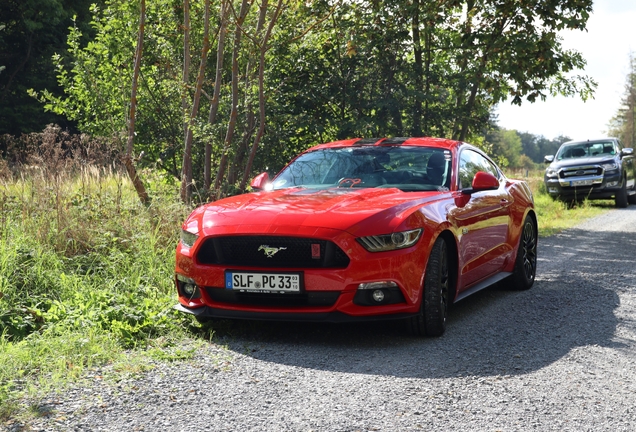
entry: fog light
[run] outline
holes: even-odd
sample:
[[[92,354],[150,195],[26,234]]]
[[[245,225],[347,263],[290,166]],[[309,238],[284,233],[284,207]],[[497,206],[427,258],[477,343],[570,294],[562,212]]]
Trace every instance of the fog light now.
[[[180,296],[186,297],[190,299],[197,299],[201,297],[201,293],[195,281],[192,279],[176,273],[177,284],[177,288]]]
[[[549,193],[558,193],[558,189],[556,188],[548,188]]]
[[[185,295],[190,297],[195,293],[196,289],[197,288],[193,285],[188,283],[184,284],[183,284],[182,288]]]
[[[614,182],[609,182],[605,185],[608,187],[618,186],[616,185],[618,185],[618,181],[612,181]]]
[[[377,289],[372,292],[372,296],[373,300],[379,303],[380,303],[384,300],[385,296],[384,292],[382,290],[378,289]]]

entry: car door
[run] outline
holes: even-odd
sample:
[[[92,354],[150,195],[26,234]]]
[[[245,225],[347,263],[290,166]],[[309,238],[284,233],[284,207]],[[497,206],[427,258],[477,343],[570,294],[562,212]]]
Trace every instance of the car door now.
[[[456,201],[456,207],[450,212],[449,216],[456,227],[456,231],[459,244],[459,287],[467,287],[484,279],[501,270],[511,249],[508,243],[508,229],[510,222],[510,210],[513,198],[507,190],[505,178],[493,163],[481,154],[471,149],[464,149],[459,156],[458,186],[459,192]],[[492,174],[500,180],[500,186],[495,190],[480,191],[467,194],[460,190],[471,187],[474,176],[479,170]]]

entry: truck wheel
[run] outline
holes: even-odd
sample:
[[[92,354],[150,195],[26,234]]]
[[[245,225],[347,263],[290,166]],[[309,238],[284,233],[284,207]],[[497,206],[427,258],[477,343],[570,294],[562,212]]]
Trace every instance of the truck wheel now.
[[[629,204],[636,204],[636,185],[635,183],[633,190],[634,193],[632,195],[628,195],[627,199]]]
[[[626,186],[626,180],[624,179],[623,178],[621,187],[619,191],[617,191],[615,198],[615,203],[616,207],[620,208],[624,208],[628,207],[629,203],[628,202],[628,198]]]

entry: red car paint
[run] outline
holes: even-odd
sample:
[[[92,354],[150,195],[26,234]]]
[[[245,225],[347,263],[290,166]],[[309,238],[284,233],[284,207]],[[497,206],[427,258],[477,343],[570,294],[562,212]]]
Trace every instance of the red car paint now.
[[[183,224],[183,230],[199,237],[190,247],[180,241],[176,251],[176,269],[179,310],[196,315],[200,319],[212,317],[257,319],[341,321],[351,319],[405,318],[417,314],[421,309],[425,271],[431,249],[440,234],[448,239],[454,282],[448,299],[452,303],[511,274],[514,270],[524,220],[529,217],[536,223],[532,194],[525,182],[507,179],[497,167],[497,177],[480,171],[475,174],[471,186],[460,185],[460,154],[467,150],[487,158],[481,151],[465,143],[435,138],[408,138],[395,143],[390,139],[340,141],[313,147],[303,154],[326,149],[349,149],[362,152],[375,147],[392,152],[393,147],[418,148],[443,151],[446,159],[446,185],[436,190],[404,191],[385,183],[378,187],[360,187],[360,178],[342,179],[331,187],[291,187],[274,190],[264,190],[226,198],[197,208]],[[262,267],[234,260],[231,264],[203,263],[198,254],[206,240],[226,238],[248,239],[252,236],[262,239],[307,239],[307,264],[313,264],[309,259],[321,259],[319,241],[330,241],[345,254],[348,262],[347,266],[309,267],[271,267],[269,259],[261,258]],[[244,299],[226,288],[225,270],[285,273],[301,273],[302,285],[300,293],[252,293]],[[411,247],[381,252],[369,252],[357,239],[363,237],[385,235],[422,228],[421,237]],[[361,283],[393,281],[400,293],[395,293],[399,301],[388,304],[368,305],[354,299]],[[300,297],[328,292],[334,302],[304,303]],[[253,186],[262,187],[268,182],[263,174],[254,179]],[[184,281],[196,286],[196,291],[190,295],[184,292]],[[281,246],[276,255],[281,256],[287,251]],[[278,246],[261,240],[262,246]],[[396,172],[388,170],[385,177]],[[272,180],[275,185],[280,174]]]

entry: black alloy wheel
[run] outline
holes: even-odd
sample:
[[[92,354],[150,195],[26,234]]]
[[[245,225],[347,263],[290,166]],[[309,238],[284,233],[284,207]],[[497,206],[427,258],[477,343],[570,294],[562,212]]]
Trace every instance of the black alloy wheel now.
[[[445,330],[450,298],[449,294],[452,287],[452,279],[450,270],[448,250],[446,242],[443,238],[439,237],[436,241],[432,249],[427,263],[423,291],[423,296],[420,309],[419,314],[406,320],[406,325],[407,331],[411,334],[422,336],[441,336]]]
[[[533,220],[531,216],[527,216],[524,222],[517,253],[517,256],[511,282],[510,288],[517,290],[525,290],[530,288],[533,284],[536,276],[537,254],[537,239],[538,241],[537,231]]]

